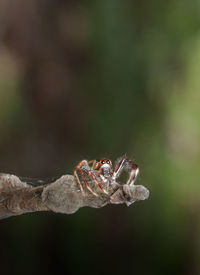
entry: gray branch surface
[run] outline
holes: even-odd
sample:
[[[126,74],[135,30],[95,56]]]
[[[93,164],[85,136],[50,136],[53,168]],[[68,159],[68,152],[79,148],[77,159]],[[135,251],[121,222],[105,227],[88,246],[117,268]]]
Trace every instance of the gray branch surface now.
[[[136,201],[148,199],[149,195],[149,190],[141,185],[135,185],[131,186],[126,184],[120,184],[116,182],[106,190],[110,193],[107,195],[97,188],[94,192],[98,192],[99,198],[87,191],[83,194],[80,190],[78,184],[73,175],[64,175],[52,183],[35,187],[27,183],[20,180],[20,178],[14,175],[6,174],[0,174],[0,219],[23,214],[28,212],[45,211],[52,211],[58,213],[71,214],[76,212],[81,207],[86,207],[100,208],[108,204],[121,204],[125,203],[128,206]]]

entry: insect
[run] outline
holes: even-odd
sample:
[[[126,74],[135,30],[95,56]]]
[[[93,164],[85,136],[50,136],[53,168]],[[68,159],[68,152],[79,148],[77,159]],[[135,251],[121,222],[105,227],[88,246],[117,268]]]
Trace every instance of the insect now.
[[[81,192],[84,193],[84,185],[87,190],[95,196],[99,196],[90,186],[90,182],[95,183],[102,192],[108,195],[107,187],[113,184],[124,169],[128,171],[129,177],[126,184],[133,185],[136,179],[139,172],[139,168],[137,164],[136,164],[130,159],[124,156],[117,160],[114,170],[112,167],[112,163],[110,159],[104,158],[97,160],[90,160],[92,161],[83,160],[75,167],[74,171],[74,175],[80,187]]]

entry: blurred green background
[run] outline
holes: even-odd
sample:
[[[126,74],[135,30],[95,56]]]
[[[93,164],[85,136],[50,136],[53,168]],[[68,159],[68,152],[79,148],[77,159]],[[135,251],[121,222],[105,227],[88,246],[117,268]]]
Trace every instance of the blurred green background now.
[[[200,187],[199,183],[200,137],[200,2],[196,0],[143,1],[117,0],[86,1],[60,0],[0,0],[0,137],[1,171],[23,176],[38,177],[47,177],[69,173],[82,158],[90,159],[108,157],[114,160],[125,153],[140,166],[140,174],[136,184],[144,184],[151,192],[149,200],[137,203],[129,208],[124,205],[110,206],[100,209],[83,208],[73,215],[65,215],[50,213],[33,213],[0,221],[0,271],[2,275],[13,274],[135,274],[143,275],[170,274],[200,274]]]

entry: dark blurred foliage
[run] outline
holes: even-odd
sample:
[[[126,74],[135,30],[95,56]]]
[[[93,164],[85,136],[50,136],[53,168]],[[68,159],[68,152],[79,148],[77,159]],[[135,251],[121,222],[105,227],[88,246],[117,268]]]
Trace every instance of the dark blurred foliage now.
[[[0,263],[2,275],[13,274],[154,274],[200,274],[200,198],[199,194],[200,128],[200,76],[200,4],[198,0],[141,1],[103,0],[99,1],[45,0],[0,0],[0,137],[1,171],[23,176],[48,177],[72,172],[77,162],[84,158],[92,159],[104,156],[115,159],[125,153],[139,164],[141,173],[137,182],[149,188],[151,193],[149,201],[139,202],[128,208],[124,206],[109,206],[102,209],[82,209],[74,215],[65,215],[49,213],[35,213],[0,221]]]

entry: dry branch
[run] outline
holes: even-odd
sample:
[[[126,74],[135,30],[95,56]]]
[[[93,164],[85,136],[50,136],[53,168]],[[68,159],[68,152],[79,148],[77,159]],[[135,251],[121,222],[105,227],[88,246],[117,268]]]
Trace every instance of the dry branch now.
[[[20,178],[14,175],[6,174],[0,174],[0,219],[23,214],[28,212],[45,211],[51,211],[59,213],[70,214],[75,213],[79,208],[87,206],[89,207],[98,208],[102,207],[108,204],[125,204],[129,205],[139,200],[144,200],[148,198],[150,191],[141,185],[135,185],[131,186],[126,184],[122,185],[116,182],[108,189],[109,195],[105,195],[100,190],[98,198],[86,191],[83,195],[73,175],[65,175],[53,182],[48,184],[35,187],[25,182],[20,180]]]

